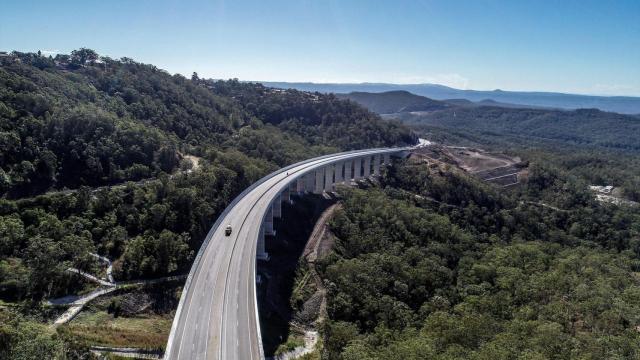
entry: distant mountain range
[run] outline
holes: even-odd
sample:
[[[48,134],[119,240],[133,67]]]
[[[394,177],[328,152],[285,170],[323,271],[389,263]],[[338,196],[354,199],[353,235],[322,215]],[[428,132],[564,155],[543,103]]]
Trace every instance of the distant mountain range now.
[[[337,93],[335,95],[340,98],[351,100],[379,114],[389,114],[409,112],[427,112],[459,107],[489,107],[541,109],[554,110],[550,108],[526,105],[513,104],[497,102],[493,100],[483,100],[478,102],[474,102],[466,99],[457,99],[435,100],[405,91],[390,91],[381,93],[359,92],[352,92],[347,94]]]
[[[306,91],[315,91],[325,93],[340,93],[363,92],[379,93],[393,91],[405,91],[437,100],[460,99],[468,100],[473,102],[492,101],[514,106],[555,108],[562,109],[596,108],[601,110],[626,114],[640,114],[640,97],[633,97],[615,96],[611,97],[545,92],[528,92],[493,90],[494,91],[462,90],[435,84],[397,84],[375,83],[342,84],[336,83],[300,83],[278,82],[261,82],[266,86],[281,88],[291,88]]]

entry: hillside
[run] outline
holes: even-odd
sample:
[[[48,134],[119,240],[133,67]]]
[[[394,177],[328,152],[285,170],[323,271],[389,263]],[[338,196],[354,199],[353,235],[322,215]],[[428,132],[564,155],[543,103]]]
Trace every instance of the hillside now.
[[[585,109],[570,111],[535,109],[520,109],[482,106],[484,107],[459,107],[426,114],[398,114],[390,117],[401,119],[406,123],[417,128],[437,127],[443,129],[461,129],[481,135],[494,136],[511,136],[552,141],[564,144],[583,146],[590,146],[635,152],[640,151],[640,122],[637,117],[606,112],[593,109]]]
[[[90,50],[82,49],[71,56],[59,55],[54,59],[34,54],[15,54],[3,58],[0,70],[0,195],[15,197],[35,194],[55,188],[76,188],[83,185],[96,186],[144,178],[174,171],[179,165],[180,153],[195,153],[200,156],[213,149],[227,151],[235,149],[248,156],[264,162],[267,167],[281,166],[310,156],[332,151],[399,144],[413,141],[409,131],[400,125],[386,122],[354,104],[339,100],[330,95],[314,95],[293,90],[287,91],[269,89],[257,84],[240,83],[236,81],[211,81],[172,75],[152,65],[141,64],[125,58],[119,61],[104,57],[100,58]]]
[[[441,110],[450,107],[449,104],[431,99],[404,91],[390,91],[381,93],[353,92],[346,94],[336,94],[337,97],[351,100],[361,105],[378,114],[387,114],[405,112],[430,111]]]
[[[64,271],[68,266],[91,272],[99,265],[88,253],[100,253],[114,260],[114,275],[117,280],[160,277],[170,274],[182,274],[189,269],[194,255],[215,219],[238,193],[261,177],[281,166],[316,155],[350,149],[406,144],[415,141],[411,132],[400,124],[387,122],[355,104],[332,96],[270,89],[258,84],[245,84],[234,81],[213,81],[172,75],[154,66],[137,63],[129,59],[114,60],[98,56],[92,50],[82,49],[69,56],[59,56],[54,59],[32,54],[17,54],[3,58],[0,75],[0,300],[11,301],[66,295],[80,290],[84,285]]]
[[[627,114],[640,114],[640,97],[618,96],[599,96],[544,92],[504,91],[500,90],[486,91],[457,89],[437,84],[398,84],[376,83],[302,83],[268,82],[264,85],[285,89],[292,88],[307,91],[315,91],[327,93],[371,92],[376,93],[400,90],[437,100],[456,99],[465,99],[475,102],[483,101],[487,99],[502,103],[517,105],[566,109],[595,108],[605,111],[609,111]]]
[[[640,282],[637,276],[638,249],[633,245],[640,225],[639,210],[598,205],[580,180],[542,162],[535,164],[526,182],[514,191],[501,191],[473,179],[449,166],[428,166],[421,162],[399,161],[383,176],[380,185],[364,189],[341,189],[343,205],[330,222],[330,235],[335,243],[334,252],[316,261],[318,271],[327,289],[327,322],[322,328],[324,355],[330,359],[603,359],[607,358],[636,359],[640,356],[638,324]],[[303,284],[301,275],[296,286]]]

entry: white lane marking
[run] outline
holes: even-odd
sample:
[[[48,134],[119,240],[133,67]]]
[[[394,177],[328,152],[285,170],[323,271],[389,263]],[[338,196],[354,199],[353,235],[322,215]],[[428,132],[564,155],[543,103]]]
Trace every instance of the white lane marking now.
[[[205,355],[208,345],[209,320],[207,321],[206,331],[205,346]],[[178,352],[178,359],[182,358],[181,357],[182,348],[182,342],[186,339],[181,339],[180,346]],[[207,269],[205,279],[205,286],[208,281],[211,269]],[[204,268],[207,265],[209,257],[208,256],[200,263]],[[190,313],[192,306],[188,306],[188,308],[186,316],[185,321],[188,321]],[[211,242],[218,244],[221,242],[216,242],[214,241],[217,231],[212,234]],[[196,284],[200,281],[200,276],[196,277],[193,289],[197,288]],[[205,250],[206,253],[210,249],[213,249],[209,251],[214,251],[215,245]],[[206,291],[201,291],[201,298],[204,298]],[[195,342],[192,345],[192,356],[195,349]],[[213,307],[212,304],[209,308],[209,315]],[[214,277],[214,287],[215,289],[216,280],[217,278]],[[198,317],[195,322],[196,322],[196,330],[199,319]],[[215,254],[214,259],[215,261]],[[216,252],[213,253],[216,254]]]
[[[251,333],[252,333],[251,320],[250,321],[251,315],[251,303],[250,298],[255,300],[255,296],[253,297],[249,296],[247,298],[247,312],[248,316],[247,319],[249,332],[248,330],[249,345],[253,344]],[[255,281],[255,261],[250,271],[253,273],[253,276],[248,276],[247,283],[247,294],[251,294],[251,283]],[[254,246],[251,247],[250,255],[255,258],[256,254],[254,250]],[[249,350],[251,360],[253,360],[253,349]],[[257,326],[259,327],[259,323]]]
[[[209,334],[211,327],[211,316],[213,307],[213,303],[215,299],[215,295],[210,298],[212,302],[209,306],[207,318],[207,327],[205,335],[205,358],[208,348]],[[217,284],[218,276],[213,276],[213,282],[212,291],[215,292],[215,288]],[[239,230],[234,236],[236,239],[241,234]],[[218,340],[220,343],[222,340],[222,336]],[[224,302],[221,307],[224,309]],[[228,215],[232,214],[231,210]],[[220,344],[220,348],[222,348],[222,344]]]

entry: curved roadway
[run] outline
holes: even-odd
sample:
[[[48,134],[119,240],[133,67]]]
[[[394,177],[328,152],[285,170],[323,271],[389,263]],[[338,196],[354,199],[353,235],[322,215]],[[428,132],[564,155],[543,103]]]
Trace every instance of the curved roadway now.
[[[336,162],[371,155],[405,151],[410,148],[384,148],[347,152],[320,157],[301,162],[275,172],[263,178],[243,192],[225,209],[209,232],[195,260],[185,285],[173,323],[164,359],[225,359],[259,360],[264,359],[261,339],[255,286],[257,242],[262,222],[274,199],[291,183],[301,176]],[[228,238],[224,234],[224,228],[230,223],[234,231]]]

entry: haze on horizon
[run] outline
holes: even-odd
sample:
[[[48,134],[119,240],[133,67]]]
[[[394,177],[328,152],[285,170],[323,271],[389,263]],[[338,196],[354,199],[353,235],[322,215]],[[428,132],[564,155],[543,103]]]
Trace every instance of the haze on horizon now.
[[[125,56],[188,76],[194,71],[206,78],[238,78],[242,80],[341,83],[434,83],[462,89],[547,91],[601,95],[640,96],[640,2],[629,0],[605,3],[596,1],[387,1],[257,1],[152,0],[130,1],[123,0],[90,3],[73,0],[55,2],[41,1],[22,1],[3,4],[0,14],[0,51],[41,51],[46,54],[65,53],[81,47],[92,48],[101,54],[116,58]]]

